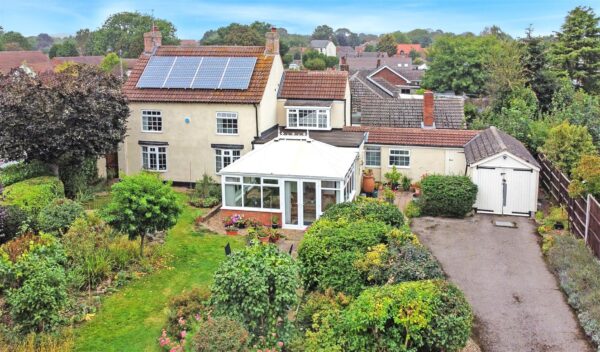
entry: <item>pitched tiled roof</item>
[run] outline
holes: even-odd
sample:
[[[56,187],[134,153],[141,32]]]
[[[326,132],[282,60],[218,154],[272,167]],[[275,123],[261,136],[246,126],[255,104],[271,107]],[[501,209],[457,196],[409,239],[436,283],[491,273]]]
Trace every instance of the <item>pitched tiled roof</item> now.
[[[413,50],[417,51],[418,52],[423,53],[424,51],[420,44],[397,44],[397,54],[399,54],[402,52],[407,55]]]
[[[423,76],[425,72],[425,70],[421,70],[408,68],[390,67],[388,65],[388,69],[389,68],[402,76],[407,79],[411,81],[421,81]]]
[[[286,71],[283,76],[279,92],[279,98],[290,99],[310,99],[333,100],[344,100],[346,89],[348,82],[348,73],[344,71]]]
[[[325,48],[328,44],[331,41],[327,40],[311,40],[310,45],[313,48]]]
[[[376,88],[374,84],[365,83],[363,80],[351,80],[351,86],[353,105],[356,101],[360,102],[361,124],[365,125],[390,127],[409,128],[420,128],[423,117],[423,101],[422,96],[416,95],[410,98],[395,98],[383,93],[383,90]],[[464,101],[462,97],[453,97],[435,96],[434,101],[434,117],[437,128],[450,129],[460,129],[464,128]]]
[[[20,67],[24,63],[35,72],[39,73],[52,70],[52,66],[49,57],[44,53],[40,51],[0,51],[0,73],[7,73],[13,69]]]
[[[383,57],[371,56],[367,54],[378,54],[376,53],[363,53],[359,55],[361,56],[349,57],[346,58],[346,63],[351,71],[356,70],[368,69],[372,69],[372,70],[377,68],[377,62],[379,61],[380,66],[385,65],[391,67],[395,67],[412,68],[412,59],[409,57],[388,57],[384,55]]]
[[[251,79],[248,89],[244,90],[185,89],[179,89],[137,88],[136,85],[148,61],[150,56],[142,54],[138,60],[128,80],[125,84],[123,90],[130,101],[141,102],[179,102],[202,103],[237,103],[246,104],[259,103],[263,95],[273,63],[273,56],[264,55],[265,47],[239,46],[200,46],[196,47],[162,46],[157,49],[154,55],[159,56],[204,56],[227,57],[256,57],[257,61]]]
[[[523,144],[515,138],[492,126],[482,132],[465,146],[465,156],[468,164],[472,164],[502,152],[506,151],[538,167],[540,166],[535,159]]]
[[[382,127],[360,126],[347,126],[343,130],[349,132],[368,132],[367,144],[397,145],[410,146],[452,147],[461,148],[480,132],[476,130],[429,129],[415,128],[400,128]]]
[[[52,65],[55,67],[65,62],[72,62],[80,64],[86,64],[90,65],[99,66],[102,62],[104,60],[104,56],[75,56],[71,57],[54,57],[51,61]],[[135,66],[137,59],[122,59],[123,63],[123,70],[125,71],[131,69]],[[118,64],[112,71],[113,74],[119,74],[120,68]]]

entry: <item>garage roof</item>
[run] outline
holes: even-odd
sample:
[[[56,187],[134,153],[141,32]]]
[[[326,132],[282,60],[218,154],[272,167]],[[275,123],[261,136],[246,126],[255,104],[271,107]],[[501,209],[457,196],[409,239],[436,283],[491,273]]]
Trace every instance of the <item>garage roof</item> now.
[[[515,138],[499,130],[496,127],[492,126],[480,133],[465,145],[465,155],[468,164],[473,164],[479,161],[500,153],[506,151],[537,167],[540,167],[538,163],[532,155],[522,143]]]

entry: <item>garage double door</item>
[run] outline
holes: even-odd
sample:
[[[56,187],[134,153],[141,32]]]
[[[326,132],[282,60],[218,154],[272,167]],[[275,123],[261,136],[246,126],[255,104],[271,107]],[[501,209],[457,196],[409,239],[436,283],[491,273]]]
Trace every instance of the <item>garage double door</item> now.
[[[531,189],[531,178],[534,177],[533,170],[528,169],[495,168],[489,167],[477,167],[477,183],[478,187],[477,210],[478,212],[508,215],[531,216],[532,193],[536,191]]]

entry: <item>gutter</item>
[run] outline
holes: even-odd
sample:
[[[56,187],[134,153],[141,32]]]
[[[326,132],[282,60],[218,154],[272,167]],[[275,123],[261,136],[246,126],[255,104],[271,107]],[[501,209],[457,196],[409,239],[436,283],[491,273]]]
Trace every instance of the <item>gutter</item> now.
[[[255,138],[259,138],[260,137],[259,134],[258,116],[258,107],[256,103],[254,103],[255,113],[255,120],[256,134]]]

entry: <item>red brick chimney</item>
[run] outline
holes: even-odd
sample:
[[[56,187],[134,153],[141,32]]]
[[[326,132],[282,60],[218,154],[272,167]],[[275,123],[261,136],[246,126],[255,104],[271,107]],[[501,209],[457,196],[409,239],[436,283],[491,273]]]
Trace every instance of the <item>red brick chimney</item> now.
[[[266,41],[265,48],[265,55],[279,55],[279,35],[276,28],[272,27],[270,31],[265,34]]]
[[[434,95],[432,91],[428,90],[423,93],[423,117],[422,128],[435,128],[434,104]]]
[[[144,52],[147,53],[153,53],[156,48],[162,45],[162,36],[157,26],[153,25],[152,29],[150,32],[144,33],[143,38],[144,36]]]

